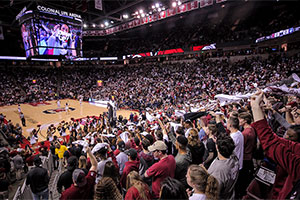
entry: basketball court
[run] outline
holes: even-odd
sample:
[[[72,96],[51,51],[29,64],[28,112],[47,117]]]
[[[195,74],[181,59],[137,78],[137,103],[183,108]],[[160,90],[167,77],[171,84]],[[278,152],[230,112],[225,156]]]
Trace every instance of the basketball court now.
[[[41,125],[41,135],[39,132],[39,142],[46,140],[46,133],[47,129],[50,124],[54,124],[56,126],[62,121],[69,121],[73,118],[76,119],[83,118],[87,116],[98,116],[104,112],[107,112],[107,108],[102,106],[102,107],[97,106],[96,104],[92,104],[88,102],[82,102],[80,106],[80,101],[68,99],[65,99],[60,101],[61,108],[58,108],[57,101],[49,101],[41,103],[20,104],[21,110],[25,117],[26,123],[26,127],[22,126],[23,132],[23,136],[27,138],[32,130],[37,128],[38,125]],[[0,113],[2,113],[6,116],[6,120],[11,120],[14,125],[18,123],[22,125],[20,117],[18,110],[18,105],[13,105],[7,106],[0,107]],[[122,115],[128,119],[131,111],[127,110],[118,110],[116,115]],[[65,112],[65,106],[68,101],[69,107],[69,112]],[[55,135],[59,136],[58,130]]]

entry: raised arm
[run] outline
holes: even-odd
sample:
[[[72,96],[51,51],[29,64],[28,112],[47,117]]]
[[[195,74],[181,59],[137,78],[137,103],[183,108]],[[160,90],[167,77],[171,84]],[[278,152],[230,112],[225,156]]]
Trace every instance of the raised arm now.
[[[290,175],[297,181],[300,177],[299,168],[300,170],[300,155],[291,152],[289,149],[295,147],[295,145],[300,145],[290,141],[290,145],[288,146],[279,141],[279,137],[273,133],[267,122],[264,118],[264,115],[260,105],[262,102],[263,93],[260,91],[251,97],[251,104],[254,120],[252,126],[256,131],[263,148],[267,156],[278,164]]]
[[[97,165],[98,165],[97,161],[95,157],[92,153],[90,148],[88,146],[87,150],[87,154],[88,158],[90,158],[91,165],[92,165],[90,169],[90,171],[94,171],[97,172]]]

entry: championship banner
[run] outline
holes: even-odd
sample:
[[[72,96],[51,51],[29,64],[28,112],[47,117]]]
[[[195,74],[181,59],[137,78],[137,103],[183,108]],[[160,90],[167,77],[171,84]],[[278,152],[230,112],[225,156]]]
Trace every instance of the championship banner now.
[[[167,12],[165,11],[163,11],[159,13],[159,19],[163,19],[166,18],[167,14]]]
[[[177,14],[176,10],[177,12],[177,8],[171,8],[167,10],[167,16],[169,17]]]
[[[109,28],[105,30],[104,30],[103,34],[98,31],[94,32],[89,31],[85,31],[83,32],[83,36],[102,36],[111,34],[124,30],[134,28],[134,27],[157,21],[163,19],[179,14],[191,11],[199,8],[199,4],[197,0],[190,2],[181,5],[174,8],[170,8],[164,11],[147,16],[149,17],[144,17],[140,19],[135,19],[135,20],[119,25],[113,27],[115,28]],[[200,0],[200,5],[201,9],[203,7],[212,5],[214,0]],[[218,3],[226,1],[227,0],[217,0]],[[97,4],[99,0],[95,0],[95,6],[97,1]],[[101,4],[102,4],[102,0],[101,0]]]
[[[188,2],[187,5],[187,11],[191,11],[192,10],[200,8],[199,7],[198,1],[194,1],[192,2]]]
[[[213,0],[200,0],[200,8],[202,8],[208,6],[213,5]]]
[[[102,4],[102,0],[95,0],[95,8],[99,10],[103,10]]]
[[[128,23],[128,28],[132,28],[134,25],[133,21],[129,22]]]
[[[177,13],[182,13],[187,11],[187,4],[183,4],[177,7]]]
[[[141,25],[141,20],[139,19],[135,19],[134,22],[134,26],[138,26]]]
[[[159,19],[159,15],[160,14],[156,13],[154,14],[153,15],[153,21],[157,21]]]
[[[127,23],[120,25],[122,26],[122,30],[128,29],[127,28]]]
[[[116,26],[115,28],[114,26],[114,32],[116,32],[120,31],[120,26]]]
[[[100,33],[101,36],[104,36],[105,35],[105,31],[103,30],[101,30]]]
[[[148,23],[148,17],[145,17],[141,19],[141,23],[144,24]]]
[[[148,20],[149,18],[149,22],[152,22],[154,17],[154,15],[149,15]]]
[[[113,32],[113,28],[110,28],[106,30],[106,34],[112,34]]]

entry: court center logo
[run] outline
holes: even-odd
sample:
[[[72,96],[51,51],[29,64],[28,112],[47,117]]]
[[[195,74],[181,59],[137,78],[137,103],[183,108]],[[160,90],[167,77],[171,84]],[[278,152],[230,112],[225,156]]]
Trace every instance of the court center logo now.
[[[43,113],[48,114],[56,114],[61,112],[65,112],[67,111],[63,108],[58,108],[54,109],[48,109],[43,111]],[[76,109],[72,107],[71,108],[70,106],[69,111],[73,111]]]

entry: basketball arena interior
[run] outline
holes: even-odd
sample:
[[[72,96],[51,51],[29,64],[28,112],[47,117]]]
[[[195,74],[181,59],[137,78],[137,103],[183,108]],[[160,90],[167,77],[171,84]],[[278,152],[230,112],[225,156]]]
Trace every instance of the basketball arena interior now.
[[[103,199],[124,200],[177,199],[201,200],[210,199],[300,199],[300,11],[300,2],[295,0],[46,0],[1,0],[0,8],[0,199],[22,200],[27,199]]]

